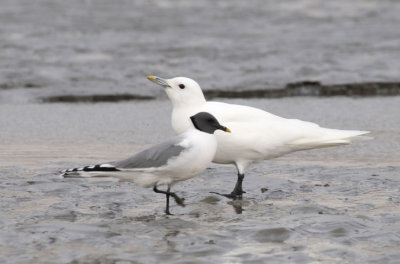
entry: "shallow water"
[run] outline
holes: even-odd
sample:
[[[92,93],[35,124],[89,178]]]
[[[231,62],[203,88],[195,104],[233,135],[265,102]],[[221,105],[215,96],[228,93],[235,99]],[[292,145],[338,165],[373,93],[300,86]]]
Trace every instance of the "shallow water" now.
[[[3,104],[0,113],[0,123],[8,125],[1,131],[0,164],[1,178],[0,263],[177,263],[381,263],[396,263],[400,255],[400,194],[400,153],[399,149],[400,121],[397,113],[400,97],[359,99],[339,98],[324,99],[296,98],[265,100],[225,100],[229,102],[256,106],[286,117],[295,117],[320,123],[325,126],[371,130],[375,139],[347,146],[300,152],[257,164],[248,169],[244,183],[245,199],[233,201],[210,193],[210,191],[227,192],[233,188],[236,179],[234,167],[213,165],[200,176],[176,185],[173,190],[186,199],[186,208],[172,203],[173,216],[164,216],[165,197],[125,182],[121,183],[113,179],[59,179],[57,171],[68,167],[121,158],[172,135],[169,123],[169,101],[98,104]]]
[[[158,75],[163,77],[186,76],[197,80],[204,89],[237,90],[279,88],[296,81],[320,81],[325,84],[399,81],[398,45],[400,40],[400,32],[395,25],[400,24],[400,2],[389,0],[339,0],[332,2],[313,0],[268,1],[256,0],[250,4],[239,0],[219,1],[175,1],[167,0],[151,1],[137,0],[133,1],[83,0],[56,1],[52,0],[2,0],[0,12],[0,86],[2,102],[25,102],[56,95],[122,94],[126,93],[164,97],[163,91],[147,80],[145,75]]]

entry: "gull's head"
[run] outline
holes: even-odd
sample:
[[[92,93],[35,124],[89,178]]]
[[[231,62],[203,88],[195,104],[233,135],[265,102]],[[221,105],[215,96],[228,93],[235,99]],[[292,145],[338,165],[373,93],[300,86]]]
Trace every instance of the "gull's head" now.
[[[173,105],[176,106],[200,106],[206,102],[202,91],[198,83],[190,78],[182,77],[177,77],[169,79],[165,79],[160,77],[154,76],[146,76],[149,80],[165,88],[165,90]]]
[[[191,120],[195,128],[203,132],[207,133],[212,134],[217,130],[221,130],[230,133],[230,129],[224,126],[222,126],[214,116],[207,112],[200,112],[190,117]]]

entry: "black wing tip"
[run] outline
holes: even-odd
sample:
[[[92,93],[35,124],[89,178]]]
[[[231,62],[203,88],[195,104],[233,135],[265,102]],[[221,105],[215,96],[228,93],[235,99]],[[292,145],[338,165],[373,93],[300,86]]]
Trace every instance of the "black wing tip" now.
[[[61,171],[63,177],[69,174],[70,173],[78,173],[82,171],[82,172],[86,172],[105,171],[121,171],[114,166],[110,164],[99,164],[95,165],[91,165],[79,168],[74,168],[66,169]]]
[[[82,169],[85,171],[121,171],[114,166],[110,164],[97,164],[99,165],[91,166],[87,166]]]

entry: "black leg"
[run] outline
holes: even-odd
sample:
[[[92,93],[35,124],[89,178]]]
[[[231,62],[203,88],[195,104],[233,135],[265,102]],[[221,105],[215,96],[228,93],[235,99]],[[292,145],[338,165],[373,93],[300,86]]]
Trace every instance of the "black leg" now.
[[[238,178],[235,186],[233,190],[230,194],[224,194],[213,192],[212,193],[224,196],[225,197],[235,199],[241,199],[243,194],[243,193],[247,193],[243,191],[242,185],[244,177],[244,174],[242,174],[238,173]]]
[[[170,211],[169,210],[169,201],[170,195],[168,194],[166,194],[166,207],[165,212],[167,215],[171,215]]]
[[[234,196],[242,197],[242,194],[245,193],[242,188],[243,178],[244,180],[244,174],[242,174],[238,173],[238,178],[235,186],[233,191],[232,191],[231,195],[236,195]]]
[[[170,187],[169,185],[167,191],[164,191],[157,189],[157,186],[154,186],[153,191],[157,193],[161,193],[166,195],[166,208],[165,212],[167,215],[171,215],[170,211],[169,210],[169,197],[172,196],[175,200],[175,202],[179,205],[184,207],[185,206],[183,202],[185,200],[181,198],[174,193],[172,192],[170,192]]]

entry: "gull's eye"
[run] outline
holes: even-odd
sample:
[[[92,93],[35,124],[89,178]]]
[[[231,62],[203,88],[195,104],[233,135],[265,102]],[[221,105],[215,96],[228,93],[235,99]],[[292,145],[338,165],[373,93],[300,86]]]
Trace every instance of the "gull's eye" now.
[[[179,84],[179,88],[182,89],[186,88],[185,87],[185,85],[183,84]]]

